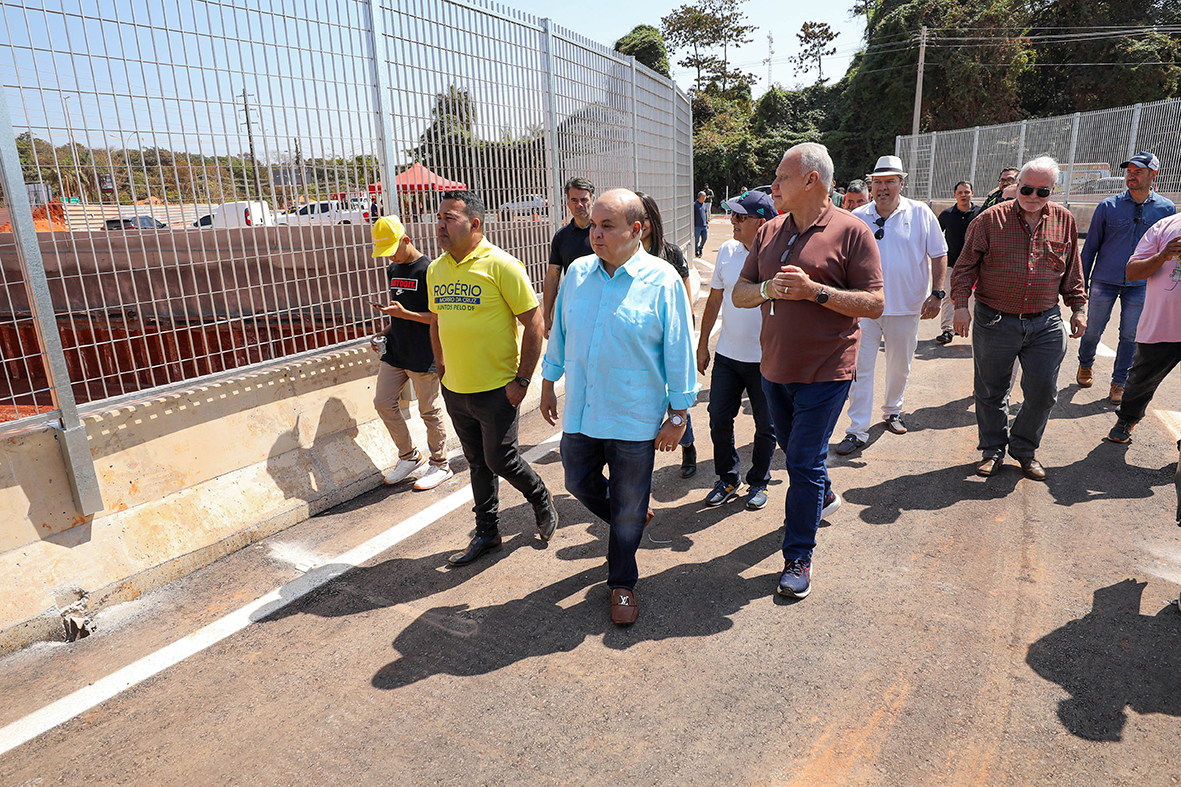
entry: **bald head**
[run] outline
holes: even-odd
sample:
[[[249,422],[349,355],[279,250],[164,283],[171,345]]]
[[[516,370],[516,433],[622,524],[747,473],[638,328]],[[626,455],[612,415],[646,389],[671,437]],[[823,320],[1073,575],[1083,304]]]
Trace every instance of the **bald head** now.
[[[628,189],[613,189],[602,194],[596,201],[591,211],[591,231],[590,238],[592,247],[610,273],[631,259],[639,249],[644,217],[644,207],[638,195]]]

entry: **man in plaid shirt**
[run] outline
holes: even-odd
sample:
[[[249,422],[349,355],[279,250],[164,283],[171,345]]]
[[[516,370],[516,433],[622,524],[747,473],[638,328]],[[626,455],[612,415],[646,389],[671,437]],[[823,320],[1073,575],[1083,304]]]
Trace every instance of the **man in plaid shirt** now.
[[[978,475],[990,476],[1000,468],[1006,447],[1030,480],[1045,480],[1045,470],[1035,456],[1057,395],[1057,377],[1066,349],[1066,330],[1061,318],[1058,296],[1071,308],[1070,334],[1073,339],[1082,336],[1086,328],[1085,295],[1075,220],[1069,210],[1049,200],[1058,179],[1059,166],[1051,157],[1039,157],[1025,164],[1018,177],[1018,197],[987,209],[969,226],[961,255],[953,271],[952,298],[955,306],[954,329],[966,338],[973,318],[967,302],[975,287],[975,329],[971,332],[974,360],[974,390],[980,449],[984,456],[975,469]],[[1008,396],[1015,359],[1021,362],[1024,404],[1009,429]]]

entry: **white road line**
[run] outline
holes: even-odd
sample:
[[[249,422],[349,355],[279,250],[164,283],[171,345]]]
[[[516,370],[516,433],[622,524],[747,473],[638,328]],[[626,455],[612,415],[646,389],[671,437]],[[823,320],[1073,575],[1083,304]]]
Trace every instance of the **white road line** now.
[[[261,597],[175,642],[5,727],[0,730],[0,756],[199,652],[242,630],[258,620],[288,605],[350,570],[387,550],[473,499],[471,488],[469,484],[463,488],[331,561]],[[557,447],[561,431],[524,454],[525,461],[535,462]]]
[[[1101,342],[1096,346],[1096,355],[1100,357],[1110,357],[1114,358],[1116,356],[1116,352]]]
[[[1172,436],[1174,440],[1181,440],[1181,412],[1153,409],[1154,413],[1162,423]]]

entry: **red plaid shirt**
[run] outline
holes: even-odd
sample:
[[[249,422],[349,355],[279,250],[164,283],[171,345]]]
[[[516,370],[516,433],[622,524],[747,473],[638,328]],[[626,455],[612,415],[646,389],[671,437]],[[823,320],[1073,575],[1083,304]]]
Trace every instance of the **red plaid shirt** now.
[[[990,308],[1008,314],[1037,313],[1057,306],[1059,294],[1073,311],[1082,310],[1086,299],[1074,217],[1065,207],[1051,202],[1043,208],[1040,221],[1031,233],[1024,219],[1018,202],[1013,200],[995,206],[981,213],[968,227],[962,252],[953,270],[951,294],[955,308],[966,308],[974,285],[976,298]]]

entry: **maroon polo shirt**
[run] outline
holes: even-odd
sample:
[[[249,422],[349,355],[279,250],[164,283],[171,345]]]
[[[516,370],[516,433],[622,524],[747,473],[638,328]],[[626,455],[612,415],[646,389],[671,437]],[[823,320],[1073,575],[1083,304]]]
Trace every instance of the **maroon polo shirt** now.
[[[800,233],[790,214],[779,215],[761,227],[753,242],[741,274],[742,278],[757,283],[770,279],[785,265],[795,265],[803,269],[813,281],[831,289],[868,291],[883,288],[883,279],[879,252],[873,235],[862,220],[830,203],[814,224]],[[766,379],[780,384],[824,382],[854,379],[860,334],[859,318],[846,316],[814,302],[778,299],[772,315],[769,301],[761,305],[763,320],[761,335],[762,356],[761,371]],[[798,234],[788,259],[782,261],[791,239]]]

